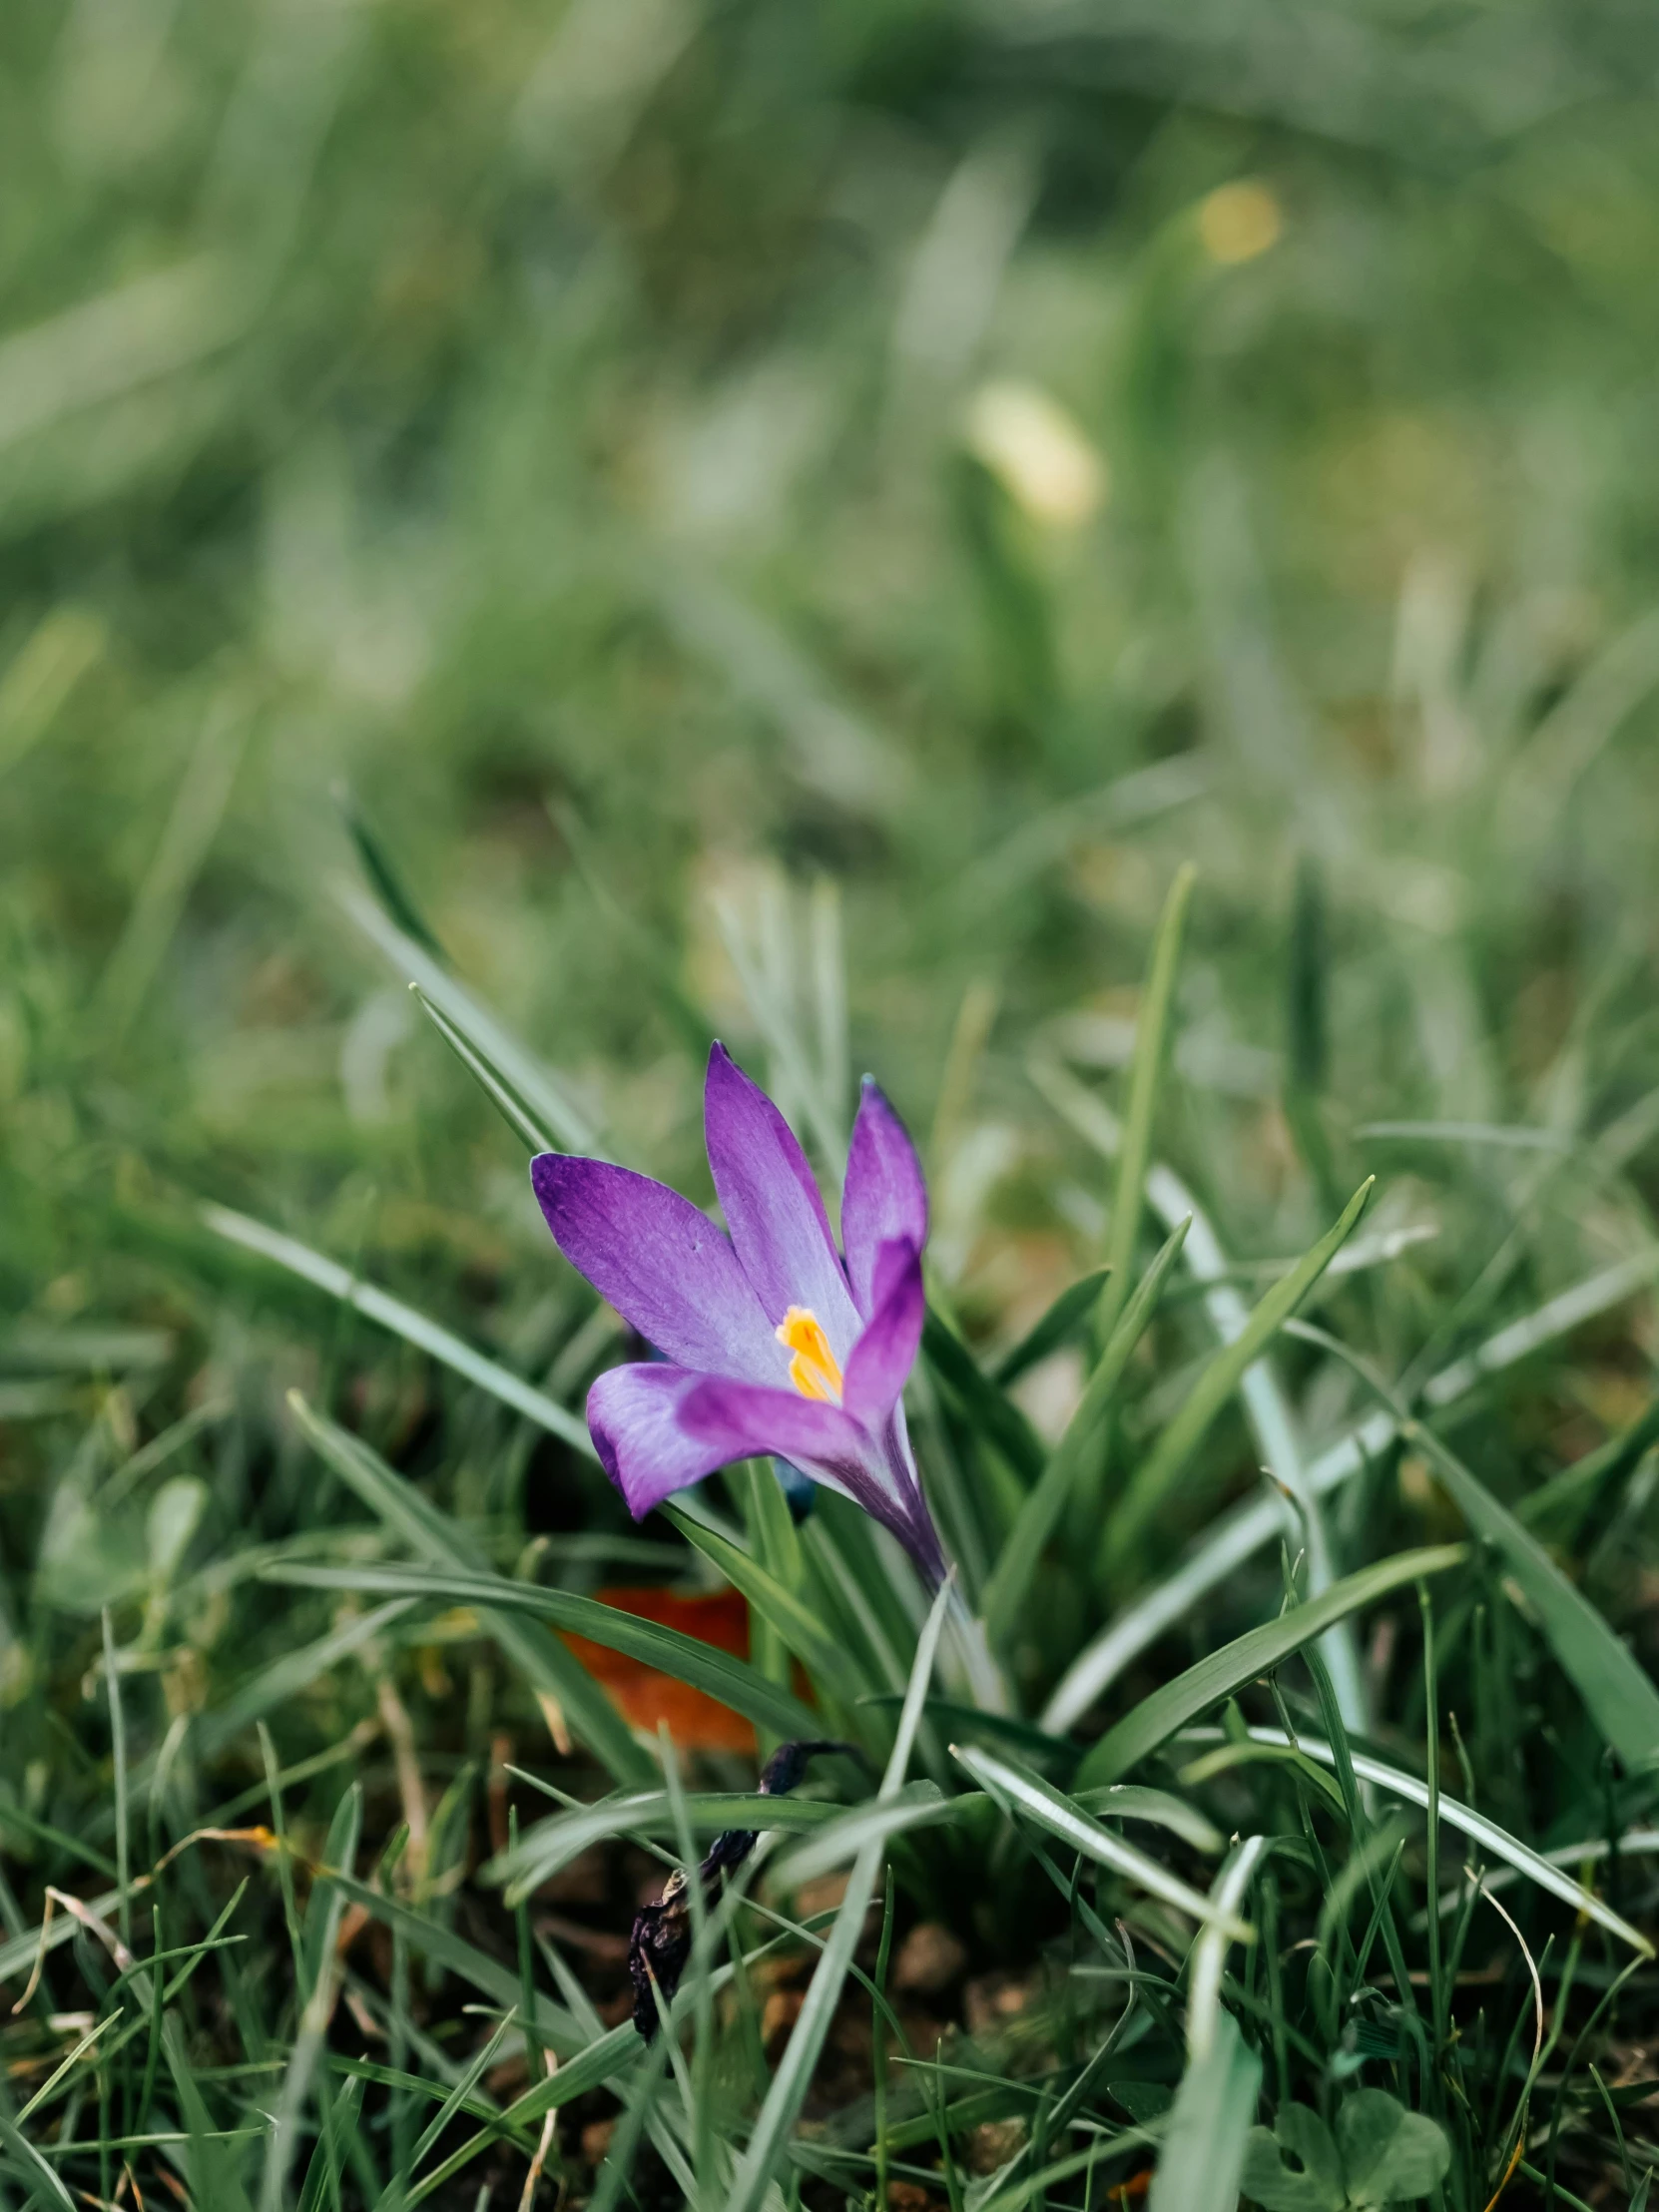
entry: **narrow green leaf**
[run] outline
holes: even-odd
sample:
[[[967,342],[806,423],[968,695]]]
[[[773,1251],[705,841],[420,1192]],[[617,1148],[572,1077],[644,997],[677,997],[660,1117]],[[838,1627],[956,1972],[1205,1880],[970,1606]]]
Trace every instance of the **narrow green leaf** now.
[[[925,1315],[922,1344],[924,1356],[969,1422],[980,1427],[1027,1487],[1039,1477],[1044,1457],[1041,1443],[1024,1414],[982,1371],[970,1350],[930,1305]]]
[[[1223,2012],[1208,2053],[1190,2062],[1177,2092],[1148,2201],[1147,2212],[1236,2212],[1249,2134],[1255,2115],[1261,2076],[1260,2057],[1244,2043],[1232,2014]]]
[[[409,985],[412,996],[448,1046],[530,1153],[540,1153],[559,1149],[500,1072],[479,1055],[468,1042],[465,1036],[416,984]]]
[[[617,1651],[699,1689],[736,1712],[787,1739],[813,1736],[823,1717],[747,1662],[675,1629],[630,1614],[602,1601],[494,1575],[393,1564],[330,1567],[298,1562],[278,1562],[264,1570],[262,1579],[290,1586],[331,1587],[380,1594],[398,1594],[489,1611],[522,1612]]]
[[[562,1149],[585,1154],[599,1153],[597,1132],[554,1075],[409,934],[395,925],[356,885],[341,885],[337,896],[347,915],[404,979],[418,984],[424,995],[451,1021],[483,1065],[499,1072],[507,1087],[530,1108],[537,1121],[555,1133]]]
[[[1363,1216],[1376,1180],[1368,1177],[1331,1231],[1256,1305],[1242,1334],[1214,1353],[1182,1406],[1138,1468],[1112,1514],[1107,1533],[1107,1560],[1117,1566],[1129,1557],[1246,1373],[1314,1286]]]
[[[1197,870],[1189,861],[1176,872],[1160,915],[1139,1008],[1106,1256],[1110,1275],[1101,1295],[1097,1325],[1100,1338],[1109,1340],[1129,1293],[1143,1211],[1155,1116],[1168,1054],[1170,1022],[1188,911]]]
[[[445,958],[442,946],[403,881],[400,872],[373,830],[349,786],[342,784],[335,793],[336,804],[368,880],[382,909],[395,927],[439,961]]]
[[[1144,1786],[1118,1784],[1073,1794],[1073,1800],[1083,1811],[1107,1819],[1131,1819],[1163,1827],[1206,1855],[1222,1852],[1226,1839],[1196,1807],[1170,1793]]]
[[[853,1707],[873,1685],[863,1679],[846,1652],[802,1600],[766,1571],[752,1555],[671,1500],[658,1507],[694,1547],[712,1561],[733,1586],[763,1613],[824,1689]]]
[[[947,1825],[964,1816],[966,1809],[983,1801],[972,1795],[946,1799],[931,1782],[917,1782],[891,1803],[873,1803],[848,1810],[771,1866],[770,1876],[787,1888],[798,1888],[856,1858],[869,1844],[885,1844],[893,1836],[920,1828]]]
[[[421,1314],[300,1243],[229,1209],[210,1204],[202,1209],[202,1220],[220,1236],[287,1270],[417,1348],[590,1458],[596,1456],[584,1422],[566,1408]]]
[[[0,2143],[29,2178],[32,2201],[64,2208],[64,2212],[76,2212],[75,2202],[63,2181],[5,2112],[0,2109]]]
[[[1080,1790],[1116,1782],[1182,1728],[1294,1654],[1332,1625],[1414,1579],[1441,1571],[1467,1558],[1467,1546],[1451,1545],[1420,1549],[1396,1555],[1339,1581],[1320,1596],[1235,1639],[1147,1697],[1092,1747],[1081,1763],[1076,1780]]]
[[[1184,1243],[1188,1224],[1183,1221],[1167,1239],[1117,1323],[1068,1425],[1035,1486],[1027,1494],[985,1587],[981,1606],[987,1634],[995,1644],[1005,1643],[1014,1633],[1043,1549],[1076,1487],[1105,1448],[1107,1412],[1128,1362],[1156,1310],[1171,1269]]]
[[[1107,1268],[1093,1269],[1061,1292],[1033,1327],[990,1371],[990,1379],[1003,1389],[1066,1343],[1082,1324],[1098,1300],[1110,1273]]]
[[[1036,1776],[980,1749],[952,1746],[953,1756],[989,1793],[1060,1838],[1073,1849],[1120,1874],[1165,1903],[1202,1924],[1217,1923],[1236,1940],[1250,1940],[1252,1932],[1231,1910],[1221,1910],[1214,1902],[1083,1812],[1078,1804]]]

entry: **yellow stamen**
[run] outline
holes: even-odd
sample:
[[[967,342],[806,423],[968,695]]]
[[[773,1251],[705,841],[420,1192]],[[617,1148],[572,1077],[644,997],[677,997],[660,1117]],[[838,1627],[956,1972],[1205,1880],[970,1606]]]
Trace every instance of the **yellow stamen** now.
[[[791,1305],[775,1333],[779,1341],[794,1354],[789,1369],[790,1380],[800,1393],[811,1399],[839,1404],[841,1400],[842,1377],[823,1327],[812,1310]]]

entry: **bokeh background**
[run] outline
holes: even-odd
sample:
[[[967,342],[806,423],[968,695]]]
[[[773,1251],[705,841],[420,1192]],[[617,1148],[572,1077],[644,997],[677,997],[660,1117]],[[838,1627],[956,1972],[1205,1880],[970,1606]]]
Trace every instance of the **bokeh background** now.
[[[787,1014],[886,1083],[928,1148],[940,1283],[970,1328],[1008,1337],[1099,1251],[1102,1171],[1053,1102],[1125,1063],[1150,930],[1177,863],[1200,864],[1162,1149],[1181,1163],[1233,1250],[1266,1259],[1300,1250],[1368,1167],[1382,1167],[1393,1225],[1424,1231],[1390,1328],[1435,1311],[1446,1343],[1517,1278],[1540,1296],[1631,1246],[1655,1097],[1659,398],[1659,24],[1644,6],[1001,0],[12,0],[0,24],[0,1277],[21,1418],[57,1403],[45,1329],[78,1375],[114,1355],[63,1330],[148,1326],[234,1367],[248,1324],[196,1209],[218,1199],[301,1236],[523,1363],[555,1356],[575,1295],[530,1206],[519,1151],[421,1017],[365,923],[365,876],[538,1054],[619,1154],[699,1184],[699,1058],[716,1028],[799,1107]],[[18,1445],[9,1479],[32,1528],[42,1461]],[[844,973],[850,1047],[823,1017]]]

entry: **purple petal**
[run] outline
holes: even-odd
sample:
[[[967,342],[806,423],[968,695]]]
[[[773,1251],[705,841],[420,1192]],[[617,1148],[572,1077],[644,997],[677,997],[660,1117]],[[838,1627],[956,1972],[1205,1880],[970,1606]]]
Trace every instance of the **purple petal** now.
[[[844,1484],[849,1474],[855,1477],[871,1454],[871,1441],[859,1423],[831,1402],[807,1398],[791,1388],[778,1389],[710,1377],[687,1398],[681,1414],[689,1434],[722,1443],[728,1460],[764,1453],[781,1455],[819,1479],[828,1471]]]
[[[732,1457],[719,1439],[698,1434],[684,1424],[683,1411],[686,1400],[706,1380],[688,1369],[659,1364],[637,1364],[611,1369],[596,1379],[587,1400],[587,1419],[600,1459],[637,1520],[668,1496],[708,1475]]]
[[[891,1239],[880,1246],[873,1272],[871,1317],[844,1370],[842,1400],[845,1410],[860,1421],[873,1426],[882,1423],[899,1398],[915,1361],[923,1327],[925,1300],[919,1251],[905,1239]]]
[[[810,1309],[822,1323],[838,1363],[845,1363],[857,1334],[857,1320],[818,1187],[801,1147],[778,1108],[716,1042],[708,1066],[705,1103],[706,1141],[715,1185],[737,1255],[771,1324],[781,1323],[791,1305]]]
[[[685,1429],[719,1452],[721,1462],[768,1453],[785,1457],[813,1478],[842,1492],[887,1527],[907,1549],[926,1581],[935,1585],[945,1570],[938,1538],[908,1459],[900,1409],[896,1408],[881,1439],[839,1407],[794,1393],[713,1378],[701,1381],[678,1404],[678,1418]]]
[[[789,1362],[727,1237],[690,1202],[661,1183],[604,1162],[546,1153],[531,1162],[532,1186],[560,1251],[628,1322],[667,1358],[683,1366],[758,1381],[785,1381]]]
[[[925,1245],[928,1225],[927,1194],[920,1164],[903,1124],[873,1080],[866,1077],[850,1142],[841,1208],[841,1225],[847,1272],[857,1309],[867,1319],[875,1310],[873,1279],[877,1255],[884,1243],[903,1238],[919,1253]]]

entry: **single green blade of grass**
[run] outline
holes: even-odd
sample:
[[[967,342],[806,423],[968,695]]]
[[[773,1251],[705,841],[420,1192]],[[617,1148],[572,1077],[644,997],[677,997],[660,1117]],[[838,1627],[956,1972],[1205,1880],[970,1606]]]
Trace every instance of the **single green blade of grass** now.
[[[989,1378],[999,1388],[1007,1389],[1017,1379],[1068,1342],[1094,1308],[1109,1277],[1110,1269],[1100,1268],[1085,1274],[1060,1294],[1027,1334],[996,1363]]]
[[[1210,1855],[1223,1850],[1226,1839],[1198,1809],[1169,1792],[1142,1786],[1119,1784],[1073,1794],[1073,1802],[1089,1814],[1110,1819],[1129,1819],[1164,1827],[1200,1852]]]
[[[922,1347],[925,1358],[968,1421],[980,1427],[1027,1487],[1039,1477],[1044,1457],[1042,1445],[1023,1412],[982,1371],[970,1350],[930,1305],[924,1320]]]
[[[500,1603],[481,1598],[483,1622],[504,1654],[541,1699],[552,1699],[574,1733],[595,1753],[615,1781],[626,1785],[650,1782],[657,1772],[649,1751],[636,1742],[618,1708],[572,1653],[534,1619],[516,1618]],[[297,1392],[289,1392],[289,1409],[312,1445],[371,1511],[434,1567],[461,1565],[481,1577],[488,1575],[487,1563],[466,1532],[358,1439],[314,1411]]]
[[[28,2140],[16,2123],[0,2110],[0,2143],[25,2178],[32,2203],[64,2208],[62,2212],[77,2212],[75,2201],[62,2179]]]
[[[1318,1597],[1235,1639],[1141,1701],[1086,1754],[1075,1777],[1081,1791],[1115,1782],[1185,1726],[1303,1648],[1331,1626],[1416,1578],[1443,1571],[1467,1558],[1467,1546],[1450,1544],[1398,1554],[1337,1582]]]
[[[986,1752],[969,1747],[952,1747],[955,1759],[993,1796],[1061,1839],[1073,1849],[1107,1867],[1190,1918],[1205,1925],[1218,1918],[1218,1910],[1211,1899],[1167,1871],[1158,1862],[1104,1828],[1070,1799],[1036,1776]],[[1233,1939],[1250,1940],[1252,1932],[1231,1911],[1219,1916]]]
[[[436,960],[445,961],[444,949],[402,878],[402,874],[367,818],[350,787],[343,784],[335,791],[335,799],[343,822],[378,904],[396,929]]]
[[[1222,2013],[1209,2050],[1189,2064],[1178,2089],[1148,2200],[1148,2212],[1236,2212],[1249,2130],[1254,2121],[1262,2071],[1259,2056],[1244,2043],[1232,2014]]]
[[[504,1027],[445,967],[386,915],[357,885],[345,884],[338,889],[339,902],[350,919],[404,979],[413,983],[452,1023],[484,1066],[499,1071],[508,1089],[531,1109],[538,1123],[555,1133],[560,1149],[599,1156],[598,1133],[555,1076]]]
[[[279,1562],[263,1571],[265,1580],[287,1585],[355,1590],[367,1594],[401,1594],[485,1610],[521,1611],[630,1657],[705,1692],[726,1707],[785,1738],[806,1738],[820,1725],[821,1715],[747,1662],[677,1630],[635,1616],[598,1600],[501,1577],[394,1564],[333,1567]]]
[[[462,1033],[416,984],[410,985],[411,994],[450,1050],[482,1090],[527,1150],[534,1154],[560,1149],[499,1072],[477,1054]]]
[[[521,1378],[477,1352],[446,1329],[304,1245],[250,1218],[215,1204],[202,1208],[202,1219],[213,1232],[288,1271],[419,1350],[590,1458],[596,1455],[584,1421]]]
[[[1179,1411],[1163,1431],[1112,1511],[1107,1530],[1107,1560],[1115,1568],[1133,1553],[1153,1517],[1171,1493],[1209,1429],[1251,1366],[1305,1298],[1361,1220],[1376,1180],[1368,1177],[1333,1228],[1256,1306],[1240,1336],[1214,1353]]]
[[[851,1707],[867,1693],[880,1686],[864,1679],[851,1659],[807,1604],[766,1571],[752,1555],[670,1500],[658,1507],[694,1547],[705,1555],[737,1590],[766,1617],[820,1685]]]
[[[1155,1118],[1167,1060],[1171,1016],[1188,911],[1197,868],[1189,861],[1177,871],[1160,915],[1138,1013],[1106,1257],[1109,1275],[1100,1297],[1097,1325],[1099,1337],[1109,1342],[1129,1293],[1142,1217]]]
[[[1169,1274],[1186,1238],[1185,1222],[1171,1234],[1118,1319],[1074,1413],[1035,1486],[1028,1492],[985,1587],[981,1608],[986,1630],[993,1643],[1002,1644],[1015,1632],[1045,1545],[1062,1516],[1074,1487],[1105,1448],[1107,1413],[1124,1371],[1156,1309]]]

